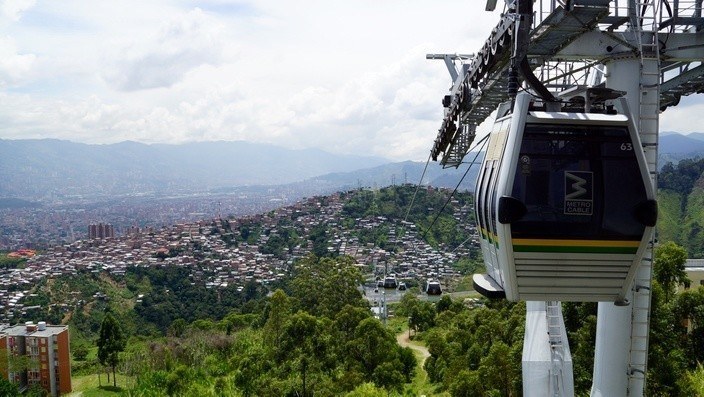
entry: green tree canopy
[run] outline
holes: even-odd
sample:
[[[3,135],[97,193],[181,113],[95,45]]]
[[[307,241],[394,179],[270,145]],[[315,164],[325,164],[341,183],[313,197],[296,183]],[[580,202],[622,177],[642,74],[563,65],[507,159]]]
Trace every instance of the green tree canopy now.
[[[687,252],[683,247],[679,246],[673,242],[668,242],[658,246],[655,251],[654,270],[654,277],[664,289],[667,301],[674,294],[678,285],[688,283],[689,279],[685,271],[685,265],[687,257]]]
[[[294,269],[295,275],[291,283],[292,296],[298,299],[304,310],[316,316],[325,316],[331,319],[346,305],[357,307],[368,307],[367,302],[363,299],[358,287],[362,281],[361,273],[354,267],[354,261],[351,257],[345,256],[334,258],[318,258],[314,256],[309,256],[296,263]]]
[[[11,382],[4,377],[0,377],[0,396],[18,396],[20,395],[18,387],[15,383]]]
[[[667,189],[688,195],[692,190],[695,184],[700,178],[704,170],[704,159],[682,159],[676,167],[670,162],[664,165],[658,176],[658,184],[661,189]]]
[[[312,395],[308,387],[309,373],[323,370],[322,366],[324,363],[328,348],[325,343],[325,339],[321,333],[321,328],[317,318],[304,312],[300,312],[290,317],[283,328],[278,351],[280,357],[291,363],[293,368],[299,371],[301,382],[300,394],[297,390],[296,393],[304,397]]]
[[[269,299],[265,310],[265,314],[267,318],[264,328],[264,337],[267,343],[274,345],[278,344],[280,341],[284,326],[291,314],[291,300],[282,290],[277,289]]]

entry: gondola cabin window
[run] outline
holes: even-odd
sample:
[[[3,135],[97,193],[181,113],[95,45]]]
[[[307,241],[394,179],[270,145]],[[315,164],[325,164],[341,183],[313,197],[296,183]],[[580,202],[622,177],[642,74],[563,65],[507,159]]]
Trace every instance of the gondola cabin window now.
[[[592,126],[556,126],[527,124],[525,130],[515,173],[512,195],[525,205],[526,213],[521,219],[511,224],[512,238],[580,238],[587,237],[600,240],[638,240],[642,237],[645,226],[636,220],[634,210],[646,195],[641,175],[630,138],[626,127]]]

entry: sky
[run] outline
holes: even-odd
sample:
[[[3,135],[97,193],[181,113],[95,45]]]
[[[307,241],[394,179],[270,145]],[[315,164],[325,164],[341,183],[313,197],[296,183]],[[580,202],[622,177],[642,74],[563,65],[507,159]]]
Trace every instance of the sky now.
[[[425,59],[426,53],[472,53],[479,49],[499,19],[499,11],[485,12],[483,0],[445,0],[441,2],[414,0],[267,0],[240,1],[218,0],[122,0],[118,1],[60,0],[0,0],[0,139],[54,138],[93,144],[107,144],[128,140],[146,143],[181,143],[197,141],[238,140],[273,144],[293,149],[319,148],[333,153],[382,156],[394,160],[426,160],[442,120],[441,100],[452,82],[443,61]],[[698,101],[685,98],[679,106],[662,114],[661,130],[691,132],[704,122],[696,122]]]

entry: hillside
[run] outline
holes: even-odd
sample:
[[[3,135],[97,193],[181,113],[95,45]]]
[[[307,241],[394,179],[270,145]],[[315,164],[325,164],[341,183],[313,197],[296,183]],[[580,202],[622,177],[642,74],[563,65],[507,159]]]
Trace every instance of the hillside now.
[[[687,248],[690,258],[704,258],[704,188],[697,185],[687,197],[686,203],[680,236],[681,245]]]
[[[314,198],[264,214],[235,219],[216,219],[172,226],[157,231],[143,232],[109,240],[80,240],[69,245],[54,247],[30,260],[18,274],[12,273],[13,280],[20,276],[22,289],[1,272],[0,281],[6,281],[13,286],[0,284],[0,300],[23,296],[25,306],[41,305],[34,312],[23,313],[22,307],[0,314],[0,321],[45,318],[51,322],[70,321],[81,335],[89,336],[95,333],[96,322],[85,320],[99,314],[107,302],[119,303],[117,311],[134,332],[145,334],[164,332],[177,317],[190,322],[202,317],[220,319],[230,311],[241,306],[263,285],[278,285],[288,278],[292,263],[310,254],[320,257],[352,256],[357,263],[365,264],[365,272],[383,272],[384,267],[407,279],[410,285],[421,286],[430,275],[452,278],[460,275],[453,267],[469,271],[474,270],[464,258],[476,258],[476,246],[467,241],[473,230],[470,194],[460,192],[448,203],[450,191],[424,188],[419,190],[414,200],[415,187],[409,185],[386,188],[378,191],[360,190]],[[47,281],[45,274],[64,275]],[[69,303],[69,307],[58,308],[58,303]],[[32,291],[22,290],[26,286],[35,286]]]
[[[426,163],[410,161],[391,163],[384,159],[370,156],[340,156],[318,150],[290,150],[268,145],[239,142],[207,142],[176,145],[147,145],[134,142],[126,142],[110,145],[89,145],[57,140],[0,140],[0,197],[20,197],[34,201],[51,202],[56,201],[69,202],[73,199],[101,200],[123,196],[165,196],[194,193],[220,193],[234,191],[243,186],[276,186],[295,198],[363,187],[381,187],[406,183],[418,183]],[[443,169],[437,162],[430,162],[421,184],[439,187],[454,188],[465,173],[466,167]],[[459,188],[473,191],[479,166],[474,165]],[[0,206],[30,206],[36,204],[13,200],[0,201]]]
[[[658,240],[663,242],[672,241],[684,246],[687,250],[690,258],[704,258],[704,159],[696,160],[687,159],[679,162],[677,166],[667,163],[661,170],[658,180],[659,192],[658,201],[659,205]]]

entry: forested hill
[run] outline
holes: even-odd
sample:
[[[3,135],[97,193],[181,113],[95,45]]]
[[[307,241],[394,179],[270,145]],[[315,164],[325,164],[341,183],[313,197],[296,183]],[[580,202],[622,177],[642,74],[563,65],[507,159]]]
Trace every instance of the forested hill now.
[[[659,190],[658,201],[659,205],[658,236],[659,241],[673,241],[684,246],[687,250],[690,258],[704,258],[704,159],[686,159],[681,161],[676,165],[669,163],[663,166],[658,177],[658,186]]]

